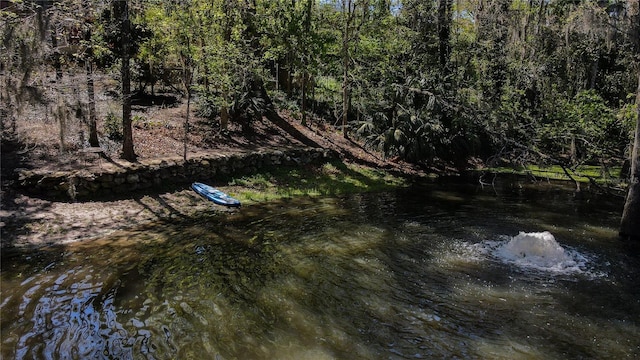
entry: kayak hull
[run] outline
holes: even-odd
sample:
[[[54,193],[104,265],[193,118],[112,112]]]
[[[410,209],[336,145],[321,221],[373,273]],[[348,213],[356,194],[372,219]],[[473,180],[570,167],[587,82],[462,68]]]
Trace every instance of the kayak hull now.
[[[191,186],[194,191],[206,199],[216,204],[224,206],[233,207],[240,207],[241,205],[240,201],[217,189],[209,185],[197,182],[194,182]]]

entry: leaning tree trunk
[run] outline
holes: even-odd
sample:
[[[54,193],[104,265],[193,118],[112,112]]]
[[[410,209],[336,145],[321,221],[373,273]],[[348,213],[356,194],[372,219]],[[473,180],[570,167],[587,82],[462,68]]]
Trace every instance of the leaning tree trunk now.
[[[639,69],[638,80],[638,87],[636,97],[636,104],[638,107],[633,150],[631,156],[631,172],[629,185],[621,222],[620,229],[620,235],[624,238],[638,240],[640,241],[640,71]]]
[[[122,2],[122,70],[122,110],[123,138],[122,158],[129,161],[136,161],[136,155],[134,151],[133,140],[131,114],[131,99],[130,76],[130,25],[129,12],[127,0]]]

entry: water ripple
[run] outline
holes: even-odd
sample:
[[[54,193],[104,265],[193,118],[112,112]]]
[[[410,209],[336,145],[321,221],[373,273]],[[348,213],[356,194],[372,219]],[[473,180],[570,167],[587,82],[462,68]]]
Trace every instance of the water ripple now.
[[[117,321],[113,305],[114,291],[110,289],[103,289],[103,282],[93,280],[93,276],[80,266],[61,273],[58,277],[45,276],[37,282],[41,283],[28,289],[23,296],[18,320],[24,332],[17,341],[15,348],[16,359],[41,358],[55,358],[60,354],[68,354],[72,358],[101,358],[105,352],[124,359],[131,358],[129,335]],[[49,281],[49,286],[41,286]]]

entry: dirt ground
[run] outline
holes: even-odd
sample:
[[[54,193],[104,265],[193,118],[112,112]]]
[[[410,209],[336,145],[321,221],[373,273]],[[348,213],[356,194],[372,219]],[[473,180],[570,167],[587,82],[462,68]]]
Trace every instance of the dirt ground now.
[[[60,244],[99,237],[146,223],[188,216],[200,211],[211,211],[211,206],[188,189],[123,199],[69,203],[49,201],[24,194],[15,187],[16,169],[23,168],[58,170],[99,169],[103,160],[93,154],[85,154],[81,151],[88,146],[82,114],[67,117],[62,136],[60,130],[60,122],[55,119],[56,104],[28,106],[21,120],[5,125],[2,140],[2,177],[0,219],[1,241],[2,248]],[[306,146],[290,134],[292,130],[319,146],[336,150],[344,160],[408,175],[423,175],[422,170],[401,162],[384,160],[380,155],[363,149],[357,142],[344,138],[339,130],[323,120],[312,118],[309,126],[304,126],[289,112],[279,112],[287,126],[286,130],[265,119],[253,123],[253,132],[245,133],[238,125],[232,125],[225,131],[220,131],[215,121],[197,117],[196,111],[190,111],[190,128],[187,146],[188,155],[213,151],[220,153],[288,147]],[[135,151],[140,159],[161,158],[182,155],[186,112],[186,104],[173,94],[134,100],[134,135]],[[104,91],[96,93],[98,119],[101,147],[112,162],[119,160],[120,143],[108,138],[105,133],[105,120],[108,113],[118,112],[117,101]],[[66,103],[70,108],[81,108],[84,100],[80,97],[78,104]],[[61,150],[61,137],[64,145]]]

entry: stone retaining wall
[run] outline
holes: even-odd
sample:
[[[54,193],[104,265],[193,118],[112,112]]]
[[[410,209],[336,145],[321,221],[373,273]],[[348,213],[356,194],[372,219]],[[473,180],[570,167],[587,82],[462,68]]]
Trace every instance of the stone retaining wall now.
[[[103,162],[99,169],[52,172],[43,173],[29,170],[20,170],[18,184],[28,192],[59,200],[75,200],[92,199],[115,194],[139,193],[152,189],[159,189],[199,181],[211,181],[236,175],[250,174],[277,166],[291,166],[322,163],[337,158],[337,154],[331,150],[317,148],[262,151],[230,155],[211,154],[196,156],[185,161],[181,157],[158,160],[144,160],[137,163],[116,164]]]

